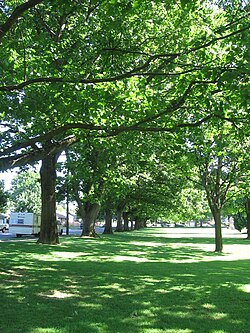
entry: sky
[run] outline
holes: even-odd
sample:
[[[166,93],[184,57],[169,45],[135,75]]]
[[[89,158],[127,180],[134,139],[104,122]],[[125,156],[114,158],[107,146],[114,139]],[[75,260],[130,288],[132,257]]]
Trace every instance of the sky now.
[[[16,174],[16,172],[14,171],[10,172],[12,171],[8,171],[6,172],[0,173],[0,180],[4,180],[5,186],[5,190],[9,190],[11,186],[11,182],[13,178]]]

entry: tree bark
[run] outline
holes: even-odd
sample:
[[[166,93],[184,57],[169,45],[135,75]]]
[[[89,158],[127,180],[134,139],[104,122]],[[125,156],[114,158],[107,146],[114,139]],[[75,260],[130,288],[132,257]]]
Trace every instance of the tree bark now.
[[[106,209],[105,216],[105,228],[103,232],[103,234],[113,234],[112,225],[112,211],[110,209]]]
[[[128,212],[123,212],[123,216],[124,226],[124,231],[129,231],[129,225]]]
[[[123,221],[122,214],[124,206],[125,205],[118,205],[117,210],[117,226],[115,230],[116,232],[120,232],[124,231],[123,226]]]
[[[247,198],[246,201],[245,206],[247,218],[247,227],[246,225],[247,231],[247,239],[250,239],[250,198]]]
[[[80,236],[85,236],[96,237],[97,235],[95,229],[95,227],[96,219],[100,209],[100,205],[97,203],[93,203],[87,202],[85,205],[85,215],[83,219],[83,226],[82,235]]]
[[[131,225],[130,230],[133,231],[134,229],[134,222],[131,218]]]
[[[222,234],[221,223],[221,210],[213,207],[212,212],[215,223],[215,252],[222,252],[223,250]]]
[[[208,203],[214,219],[215,223],[215,252],[222,252],[223,250],[222,232],[221,227],[221,210],[225,201],[227,192],[228,192],[230,183],[229,182],[224,190],[221,186],[222,175],[222,171],[223,165],[221,156],[218,157],[217,165],[215,175],[211,179],[211,173],[209,177],[209,165],[206,166],[207,171],[203,173],[202,177],[203,181],[203,185],[206,191]]]
[[[121,232],[124,231],[123,224],[123,220],[122,216],[123,208],[124,210],[126,203],[124,199],[123,201],[119,201],[121,202],[117,205],[117,225],[115,231]]]
[[[138,217],[135,218],[135,223],[134,230],[138,230],[143,228],[144,226],[144,220],[143,220]]]
[[[49,155],[42,160],[42,165],[40,170],[41,182],[41,197],[42,201],[41,220],[41,228],[39,238],[37,242],[43,244],[58,244],[59,240],[56,219],[56,199],[55,195],[56,177],[56,165],[57,155]]]

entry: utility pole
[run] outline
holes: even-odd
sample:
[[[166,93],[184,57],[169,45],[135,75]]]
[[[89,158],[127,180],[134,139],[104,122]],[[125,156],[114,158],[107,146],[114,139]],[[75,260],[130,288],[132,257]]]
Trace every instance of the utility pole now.
[[[69,200],[68,189],[68,185],[67,183],[66,192],[66,235],[69,235]]]

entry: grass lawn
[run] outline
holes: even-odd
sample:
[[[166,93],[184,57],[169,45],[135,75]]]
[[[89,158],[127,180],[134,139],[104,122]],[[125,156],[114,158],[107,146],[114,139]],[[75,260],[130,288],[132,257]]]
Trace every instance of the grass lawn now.
[[[24,239],[0,242],[1,257],[0,262],[0,333],[6,333],[220,333],[250,333],[250,241],[244,240],[245,236],[235,231],[224,231],[224,253],[220,255],[213,252],[214,247],[213,229],[159,228],[150,229],[129,233],[120,233],[102,236],[98,239],[61,236],[61,244],[55,246],[37,245],[34,239]]]

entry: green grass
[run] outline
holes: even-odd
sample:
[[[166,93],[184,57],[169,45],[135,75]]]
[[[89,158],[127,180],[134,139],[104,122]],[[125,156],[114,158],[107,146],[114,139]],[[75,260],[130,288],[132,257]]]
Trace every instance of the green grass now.
[[[1,258],[0,265],[0,333],[159,333],[245,333],[250,332],[249,316],[250,304],[250,242],[233,235],[224,239],[224,253],[220,255],[214,253],[214,240],[212,234],[203,234],[185,229],[150,229],[137,232],[102,236],[98,239],[61,237],[61,245],[51,246],[37,245],[34,240],[20,240],[0,242]]]

